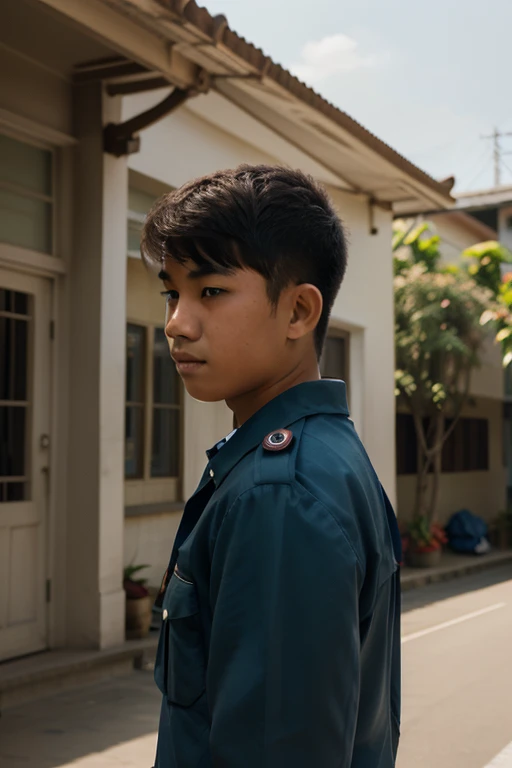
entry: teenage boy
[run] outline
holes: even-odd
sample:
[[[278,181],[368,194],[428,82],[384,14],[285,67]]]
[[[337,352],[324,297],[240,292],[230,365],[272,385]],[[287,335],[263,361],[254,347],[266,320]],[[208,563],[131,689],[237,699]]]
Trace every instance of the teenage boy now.
[[[155,768],[390,768],[395,765],[400,716],[399,541],[395,516],[349,417],[344,382],[320,379],[318,364],[331,310],[346,269],[346,246],[343,228],[324,189],[302,172],[267,166],[243,166],[194,181],[160,199],[147,216],[142,239],[142,256],[159,270],[166,298],[165,330],[173,359],[189,395],[202,402],[226,401],[239,428],[207,452],[208,464],[197,489],[186,506],[161,592],[162,627],[154,677],[163,695]]]

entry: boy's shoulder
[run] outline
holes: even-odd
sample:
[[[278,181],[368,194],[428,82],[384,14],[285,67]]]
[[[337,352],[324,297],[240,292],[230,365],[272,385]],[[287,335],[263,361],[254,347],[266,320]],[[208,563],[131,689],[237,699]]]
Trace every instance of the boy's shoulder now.
[[[314,414],[293,422],[286,427],[277,426],[269,433],[233,467],[212,498],[212,522],[216,519],[215,530],[219,530],[224,519],[248,512],[253,516],[259,503],[278,503],[280,507],[288,502],[303,516],[311,509],[311,525],[320,524],[327,518],[315,514],[319,504],[335,522],[365,571],[369,562],[378,562],[379,573],[375,577],[379,583],[396,568],[390,531],[388,526],[385,498],[382,487],[351,420],[344,414]],[[279,486],[279,493],[262,494],[263,486]]]
[[[272,484],[288,486],[291,499],[297,497],[297,487],[306,492],[312,502],[320,502],[337,521],[352,541],[363,548],[363,541],[376,541],[383,536],[386,527],[385,502],[381,484],[351,420],[346,415],[317,414],[298,420],[284,429],[278,426],[264,437],[260,444],[235,466],[220,488],[224,509],[230,508],[238,499],[257,486]],[[272,446],[272,435],[277,442]]]
[[[329,506],[340,506],[340,487],[348,483],[354,487],[360,483],[378,485],[378,481],[350,418],[344,415],[316,414],[301,419],[285,427],[276,424],[275,428],[262,438],[261,442],[238,462],[224,482],[224,492],[233,498],[242,494],[256,486],[268,484],[300,485]]]

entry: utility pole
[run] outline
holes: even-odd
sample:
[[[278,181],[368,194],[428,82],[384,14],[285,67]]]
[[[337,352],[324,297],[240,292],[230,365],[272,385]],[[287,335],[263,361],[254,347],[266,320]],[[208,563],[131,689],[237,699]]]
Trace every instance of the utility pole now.
[[[493,152],[494,174],[494,183],[495,187],[499,187],[501,184],[501,166],[502,150],[500,142],[501,137],[512,136],[512,132],[501,132],[496,127],[491,135],[483,136],[480,138],[493,140]]]

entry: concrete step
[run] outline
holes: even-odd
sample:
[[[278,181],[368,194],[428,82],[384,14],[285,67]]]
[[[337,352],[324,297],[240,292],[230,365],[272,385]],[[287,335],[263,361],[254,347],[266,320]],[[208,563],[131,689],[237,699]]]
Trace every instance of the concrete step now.
[[[154,662],[158,640],[158,632],[152,632],[149,637],[141,640],[130,640],[120,646],[103,650],[53,650],[14,660],[7,661],[0,664],[0,713],[6,709],[36,699],[110,678],[128,674],[135,668],[142,668],[145,664]]]
[[[492,551],[483,555],[463,555],[451,552],[443,552],[440,565],[426,569],[403,567],[401,571],[401,579],[402,591],[419,588],[428,584],[456,579],[466,575],[493,568],[512,562],[512,550],[505,551]]]

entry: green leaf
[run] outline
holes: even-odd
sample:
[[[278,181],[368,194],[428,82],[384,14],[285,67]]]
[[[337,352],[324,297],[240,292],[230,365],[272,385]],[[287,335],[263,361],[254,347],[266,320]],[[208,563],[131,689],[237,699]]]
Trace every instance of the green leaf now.
[[[496,340],[497,342],[501,342],[508,338],[512,335],[512,328],[503,328],[498,332],[496,336]]]
[[[487,324],[491,321],[494,320],[495,316],[494,312],[490,310],[485,310],[487,311],[484,311],[480,318],[480,323],[482,326]]]
[[[404,238],[403,243],[405,245],[410,245],[416,241],[420,236],[424,232],[429,229],[429,224],[425,222],[412,229],[406,237]]]
[[[123,574],[125,580],[133,580],[134,575],[135,575],[141,571],[150,567],[150,566],[145,564],[143,565],[135,565],[125,566]]]

